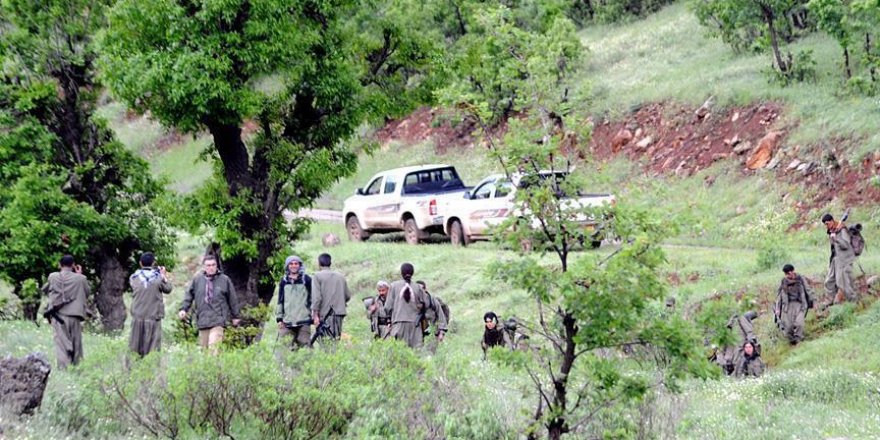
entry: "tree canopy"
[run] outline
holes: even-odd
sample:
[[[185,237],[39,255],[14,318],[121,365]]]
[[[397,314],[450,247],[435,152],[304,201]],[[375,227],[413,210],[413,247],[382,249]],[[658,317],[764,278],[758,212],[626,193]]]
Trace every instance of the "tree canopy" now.
[[[214,140],[210,154],[220,160],[215,179],[188,200],[188,224],[211,227],[224,253],[223,266],[250,305],[270,300],[275,285],[270,278],[272,262],[284,261],[276,255],[303,231],[303,219],[288,224],[282,215],[285,209],[294,211],[308,206],[335,181],[355,171],[357,150],[348,143],[360,124],[399,114],[430,98],[435,78],[430,69],[439,58],[442,40],[432,31],[420,1],[398,1],[220,0],[170,2],[159,0],[122,0],[113,7],[102,41],[104,73],[115,94],[135,109],[152,114],[164,124],[189,132],[208,131]]]
[[[170,232],[150,204],[164,193],[161,184],[152,177],[147,163],[130,152],[116,140],[104,121],[95,115],[96,102],[103,89],[95,78],[95,47],[93,38],[105,22],[105,10],[111,2],[95,0],[34,2],[9,0],[0,3],[0,164],[0,276],[13,284],[16,293],[24,299],[27,316],[34,319],[39,298],[35,290],[35,285],[57,266],[60,256],[67,253],[74,255],[98,283],[96,302],[106,329],[121,328],[126,316],[121,294],[127,287],[127,275],[135,266],[138,253],[147,250],[170,256],[173,252]]]

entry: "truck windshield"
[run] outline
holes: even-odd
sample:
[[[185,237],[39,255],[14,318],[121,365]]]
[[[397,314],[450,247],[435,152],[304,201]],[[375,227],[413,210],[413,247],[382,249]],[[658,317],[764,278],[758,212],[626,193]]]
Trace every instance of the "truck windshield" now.
[[[453,167],[429,170],[425,170],[414,172],[407,174],[404,180],[403,194],[414,194],[434,192],[439,192],[463,189],[464,185]]]

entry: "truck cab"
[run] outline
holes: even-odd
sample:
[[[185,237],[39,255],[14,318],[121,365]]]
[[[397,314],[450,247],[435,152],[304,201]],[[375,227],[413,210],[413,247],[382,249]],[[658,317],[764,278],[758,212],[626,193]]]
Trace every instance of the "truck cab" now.
[[[343,209],[345,225],[350,239],[354,241],[361,241],[374,234],[404,231],[407,243],[416,244],[433,232],[443,233],[444,216],[438,214],[438,205],[447,203],[449,199],[458,197],[469,188],[464,185],[454,167],[446,164],[434,164],[392,169],[378,173],[369,179],[364,187],[356,189],[355,195],[345,200]]]

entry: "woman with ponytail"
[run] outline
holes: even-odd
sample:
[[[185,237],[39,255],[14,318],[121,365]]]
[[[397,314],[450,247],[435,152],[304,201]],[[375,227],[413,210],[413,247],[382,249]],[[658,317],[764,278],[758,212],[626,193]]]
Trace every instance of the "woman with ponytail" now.
[[[425,308],[425,295],[420,285],[411,282],[415,271],[413,265],[405,262],[401,267],[401,279],[393,282],[385,304],[385,313],[390,314],[392,323],[391,336],[396,339],[405,341],[412,348],[422,347],[423,337],[419,323],[420,318]]]

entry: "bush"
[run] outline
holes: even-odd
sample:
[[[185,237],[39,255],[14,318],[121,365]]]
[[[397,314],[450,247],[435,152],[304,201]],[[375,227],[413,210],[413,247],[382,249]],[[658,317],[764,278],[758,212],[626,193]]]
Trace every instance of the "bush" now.
[[[788,251],[781,244],[774,240],[764,241],[759,249],[756,264],[756,268],[758,272],[779,268],[781,268],[790,258]]]
[[[830,308],[829,314],[821,323],[822,328],[826,330],[837,330],[849,327],[854,324],[856,319],[855,310],[856,304],[848,302]]]
[[[505,425],[497,406],[485,398],[483,389],[463,387],[468,383],[461,379],[471,364],[460,362],[443,362],[436,370],[416,352],[396,342],[349,345],[324,349],[274,352],[271,344],[261,343],[211,356],[191,346],[171,345],[167,350],[138,359],[130,355],[122,337],[115,342],[87,357],[85,363],[74,371],[80,384],[44,410],[65,432],[92,437],[117,437],[143,434],[162,438],[214,438],[218,437],[300,439],[349,437],[354,438],[445,438],[504,438],[511,429]]]

